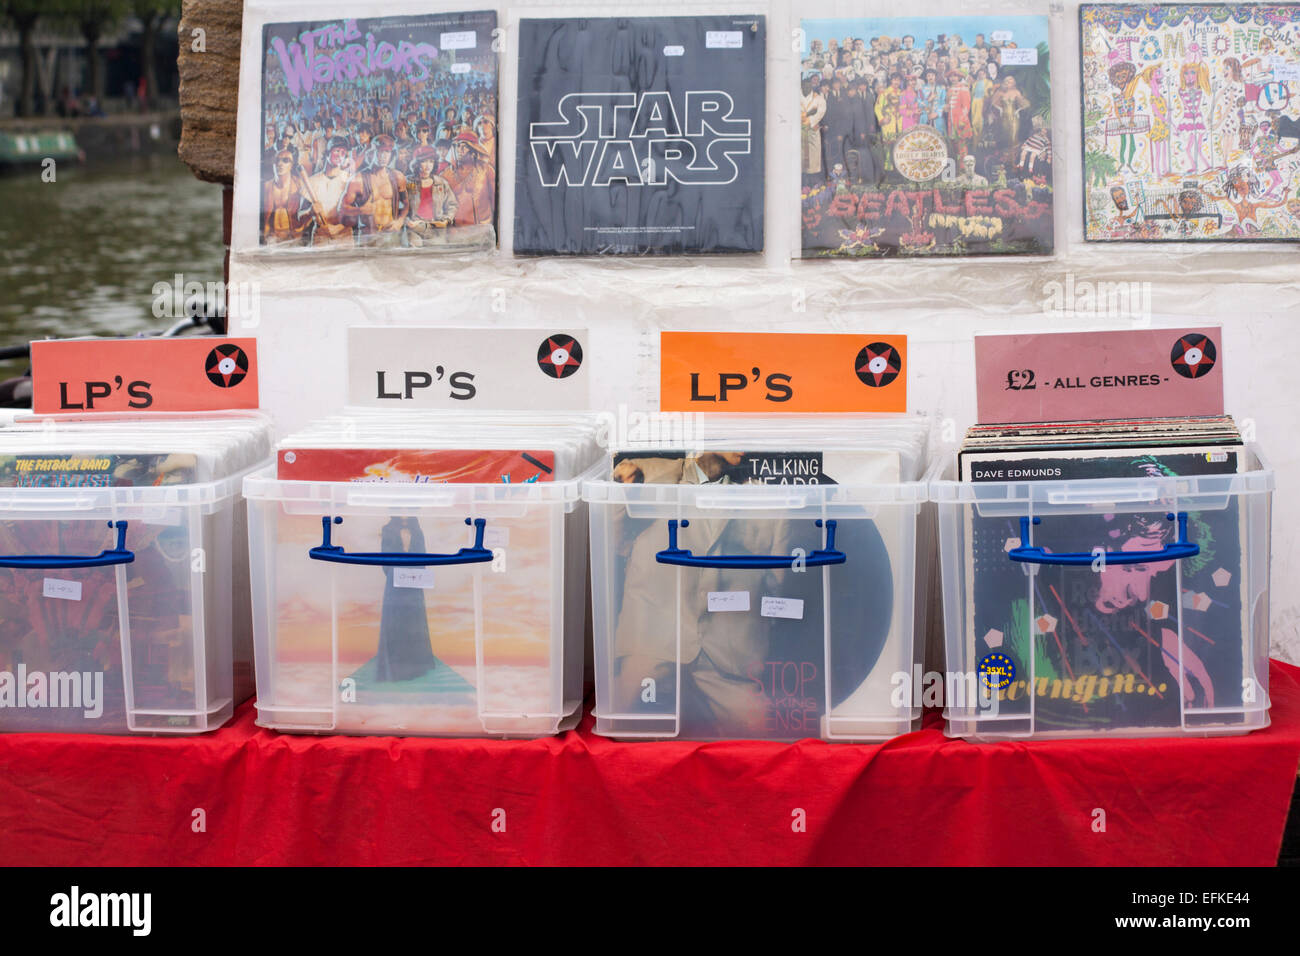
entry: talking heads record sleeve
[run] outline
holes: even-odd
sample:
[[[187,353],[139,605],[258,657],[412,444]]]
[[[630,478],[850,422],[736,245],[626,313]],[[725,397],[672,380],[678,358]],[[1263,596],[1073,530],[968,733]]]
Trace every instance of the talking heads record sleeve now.
[[[1300,5],[1151,4],[1087,5],[1080,7],[1085,211],[1085,238],[1092,241],[1298,240],[1300,234]]]
[[[494,247],[496,214],[497,68],[495,11],[268,24],[263,28],[262,155],[259,242],[275,249],[417,248],[428,251]]]
[[[675,254],[760,252],[763,248],[765,80],[765,19],[760,16],[522,20],[519,32],[519,94],[514,249],[519,254]]]
[[[955,256],[999,254],[1049,254],[1053,247],[1053,143],[1047,17],[1028,16],[959,16],[802,20],[801,89],[801,227],[803,257]]]

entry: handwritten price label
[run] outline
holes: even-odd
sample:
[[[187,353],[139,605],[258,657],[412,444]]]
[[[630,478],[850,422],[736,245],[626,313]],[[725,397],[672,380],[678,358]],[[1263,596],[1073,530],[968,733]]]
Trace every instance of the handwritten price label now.
[[[735,611],[746,612],[750,610],[750,593],[746,591],[737,592],[708,592],[708,612],[731,612]]]

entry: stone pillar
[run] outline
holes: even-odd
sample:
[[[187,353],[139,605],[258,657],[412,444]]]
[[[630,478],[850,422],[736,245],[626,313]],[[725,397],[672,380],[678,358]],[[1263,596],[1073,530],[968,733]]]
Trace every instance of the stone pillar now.
[[[178,154],[200,180],[223,184],[222,239],[224,247],[223,280],[229,282],[229,263],[232,226],[233,185],[240,50],[243,7],[242,0],[184,0],[178,28],[179,100],[182,125]]]
[[[239,64],[243,6],[242,0],[184,0],[178,28],[179,50],[179,97],[182,125],[178,154],[199,179],[231,186],[233,181]]]

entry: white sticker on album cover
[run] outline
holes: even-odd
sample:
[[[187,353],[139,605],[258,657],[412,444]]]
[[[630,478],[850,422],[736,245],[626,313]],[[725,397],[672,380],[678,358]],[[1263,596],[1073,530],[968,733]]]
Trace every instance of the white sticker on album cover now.
[[[394,587],[424,589],[430,589],[434,587],[434,568],[407,568],[399,567],[394,569],[393,581]]]
[[[45,578],[43,584],[43,597],[66,600],[77,601],[82,600],[82,582],[50,578]]]
[[[462,74],[471,72],[471,64],[467,63],[455,63],[451,65],[451,72],[454,74]]]
[[[761,600],[761,608],[760,613],[762,617],[802,620],[804,615],[804,600],[769,596],[763,596]]]
[[[1026,48],[1003,48],[1000,57],[1002,66],[1013,66],[1038,65],[1038,51],[1036,47],[1028,47]]]
[[[677,45],[664,46],[663,52],[664,56],[680,56],[684,55],[685,50],[683,46]]]
[[[446,32],[441,34],[441,49],[446,50],[471,49],[476,46],[476,31],[461,31],[459,32]]]
[[[1010,42],[1013,38],[1013,32],[1008,30],[996,30],[991,33],[991,38],[994,43],[1003,44]]]
[[[740,49],[743,44],[743,31],[706,31],[706,48],[713,49]]]
[[[746,612],[750,610],[750,596],[748,591],[739,591],[735,592],[708,592],[708,612],[728,612],[735,611]]]

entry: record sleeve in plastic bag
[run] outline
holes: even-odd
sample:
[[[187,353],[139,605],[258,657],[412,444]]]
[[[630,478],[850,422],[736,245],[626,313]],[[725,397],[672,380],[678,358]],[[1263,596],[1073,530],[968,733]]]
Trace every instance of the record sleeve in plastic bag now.
[[[749,253],[762,251],[764,215],[765,19],[759,16],[522,20],[519,33],[520,60],[514,251],[523,255]]]
[[[1053,246],[1053,163],[1048,18],[1036,16],[957,16],[802,20],[800,169],[802,253],[804,257],[904,257],[1051,253]]]
[[[495,245],[497,141],[497,54],[493,49],[496,13],[487,11],[269,24],[263,28],[261,182],[259,244],[279,251],[417,248],[426,251],[491,248]]]
[[[1300,240],[1300,80],[1300,5],[1154,4],[1084,5],[1080,7],[1085,238],[1090,241]]]

